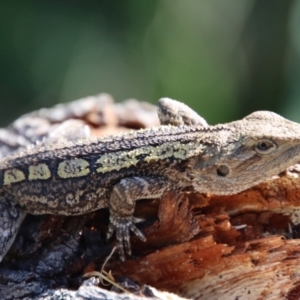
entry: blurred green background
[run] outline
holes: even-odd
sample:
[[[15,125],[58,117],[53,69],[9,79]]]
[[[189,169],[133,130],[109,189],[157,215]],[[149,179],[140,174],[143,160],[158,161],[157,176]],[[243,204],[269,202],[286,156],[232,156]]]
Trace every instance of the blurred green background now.
[[[212,124],[234,120],[254,111],[263,109],[275,111],[295,121],[300,121],[300,2],[291,0],[137,0],[78,1],[74,0],[46,0],[40,1],[26,0],[1,0],[0,8],[0,125],[5,126],[21,114],[42,107],[48,107],[60,102],[65,102],[101,92],[111,93],[117,102],[130,97],[154,103],[161,97],[165,96],[185,102],[196,110]]]

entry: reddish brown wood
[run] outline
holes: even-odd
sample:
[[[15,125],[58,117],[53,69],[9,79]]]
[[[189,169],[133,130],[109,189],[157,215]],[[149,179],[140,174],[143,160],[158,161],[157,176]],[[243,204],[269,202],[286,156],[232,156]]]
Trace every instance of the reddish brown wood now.
[[[300,280],[300,246],[298,220],[300,216],[300,182],[297,171],[290,171],[238,195],[226,196],[202,195],[198,194],[180,195],[173,193],[166,194],[160,204],[158,221],[144,231],[147,237],[146,244],[134,241],[134,253],[142,257],[123,263],[113,262],[111,266],[113,273],[129,277],[139,283],[146,283],[163,290],[171,291],[188,298],[199,299],[295,299],[296,295],[300,298],[299,290]]]

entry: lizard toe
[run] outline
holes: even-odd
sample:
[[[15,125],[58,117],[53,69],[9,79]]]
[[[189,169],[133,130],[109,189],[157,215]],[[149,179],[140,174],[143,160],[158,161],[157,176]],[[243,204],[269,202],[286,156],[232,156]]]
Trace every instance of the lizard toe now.
[[[110,223],[109,228],[107,234],[107,238],[110,238],[112,236],[113,232],[116,232],[116,236],[118,245],[118,249],[120,257],[120,258],[123,262],[125,259],[125,253],[130,256],[132,252],[131,249],[130,236],[130,232],[132,232],[141,240],[146,242],[146,238],[140,230],[135,226],[133,222],[136,221],[136,218],[130,217],[119,217],[112,215],[110,217]]]

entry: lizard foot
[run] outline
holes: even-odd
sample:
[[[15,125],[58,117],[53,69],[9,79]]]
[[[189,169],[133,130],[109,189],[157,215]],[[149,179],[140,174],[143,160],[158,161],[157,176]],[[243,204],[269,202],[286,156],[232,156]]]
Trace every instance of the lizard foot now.
[[[118,250],[121,261],[125,262],[125,253],[130,256],[131,255],[130,232],[131,231],[141,240],[145,242],[146,238],[143,234],[143,233],[133,224],[141,221],[141,219],[139,219],[129,216],[131,217],[120,217],[112,215],[110,217],[110,222],[107,234],[107,239],[110,239],[114,232],[116,232],[116,236],[118,245]]]

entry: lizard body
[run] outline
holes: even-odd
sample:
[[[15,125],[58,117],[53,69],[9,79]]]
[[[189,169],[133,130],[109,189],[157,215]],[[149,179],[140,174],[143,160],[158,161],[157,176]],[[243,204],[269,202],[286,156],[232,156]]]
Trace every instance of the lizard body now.
[[[38,145],[24,151],[8,156],[0,161],[0,261],[11,245],[26,213],[36,214],[79,215],[109,206],[110,214],[109,238],[115,230],[121,259],[125,260],[125,251],[130,254],[129,234],[132,230],[140,239],[145,240],[144,235],[134,226],[135,219],[133,215],[136,200],[161,197],[164,192],[171,189],[180,190],[190,187],[199,192],[217,194],[235,194],[278,174],[298,161],[300,157],[300,125],[271,112],[256,112],[241,120],[221,125],[209,126],[204,120],[188,107],[176,101],[164,98],[159,101],[158,112],[162,125],[158,127],[129,132],[101,139],[84,139],[68,142],[62,139],[59,143]]]

